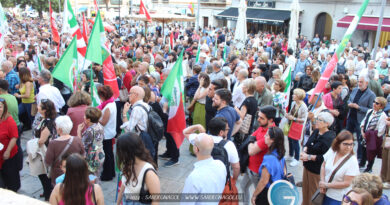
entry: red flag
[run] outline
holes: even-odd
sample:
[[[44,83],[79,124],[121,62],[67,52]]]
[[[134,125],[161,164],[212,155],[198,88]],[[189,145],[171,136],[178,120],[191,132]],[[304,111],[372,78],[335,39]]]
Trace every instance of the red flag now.
[[[140,0],[140,7],[139,14],[145,14],[146,17],[149,22],[153,21],[152,20],[149,13],[144,5],[142,0]]]
[[[88,24],[85,17],[84,12],[83,15],[83,31],[82,35],[86,44],[88,44],[88,37],[89,33],[88,28]]]
[[[170,45],[172,51],[174,48],[174,41],[173,30],[170,34]]]
[[[60,38],[57,28],[55,21],[53,17],[52,6],[51,8],[51,3],[49,0],[49,6],[50,18],[51,28],[53,36],[53,41],[57,43],[58,45],[60,42]]]
[[[96,15],[99,9],[98,5],[96,0],[94,0],[95,11],[96,13]]]
[[[103,71],[104,85],[107,85],[111,87],[113,91],[114,96],[113,94],[114,99],[118,98],[119,96],[119,90],[116,76],[114,67],[112,62],[112,58],[110,54],[104,61],[103,64]]]

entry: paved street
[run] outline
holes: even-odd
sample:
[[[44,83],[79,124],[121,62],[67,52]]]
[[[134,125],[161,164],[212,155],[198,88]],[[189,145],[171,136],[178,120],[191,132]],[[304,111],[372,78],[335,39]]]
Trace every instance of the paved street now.
[[[188,149],[189,142],[185,140],[180,150],[180,165],[171,168],[167,168],[160,166],[158,173],[160,179],[161,187],[161,191],[165,193],[179,193],[182,191],[186,178],[193,169],[193,163],[196,162],[196,158],[190,155]],[[42,186],[38,178],[29,174],[29,170],[26,163],[21,172],[21,176],[22,186],[18,193],[27,195],[31,197],[39,199],[39,195],[43,193]],[[110,204],[115,204],[115,195],[116,179],[109,182],[102,182],[101,186],[104,192],[105,204],[112,205]],[[288,171],[293,173],[296,181],[301,181],[302,175],[302,164],[292,168],[288,166]],[[26,141],[31,138],[31,131],[23,133],[22,140],[22,146],[25,147]],[[377,174],[380,172],[380,168],[381,160],[377,159],[374,164],[373,173]],[[165,150],[165,139],[160,142],[159,152],[161,155]],[[241,193],[239,184],[240,182],[240,176],[237,183],[237,187]],[[390,195],[390,191],[388,190],[383,191],[386,195]],[[159,160],[159,165],[161,165],[166,161],[162,160]],[[251,194],[255,188],[252,187]],[[298,188],[300,192],[301,192],[301,188]],[[40,198],[41,200],[44,198]]]

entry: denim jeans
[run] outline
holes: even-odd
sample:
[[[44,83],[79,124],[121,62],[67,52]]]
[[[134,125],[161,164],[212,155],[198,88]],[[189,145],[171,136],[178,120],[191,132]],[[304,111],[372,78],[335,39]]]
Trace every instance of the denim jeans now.
[[[31,112],[32,104],[34,103],[20,103],[18,107],[19,111],[19,116],[24,113],[27,112],[27,114],[29,118],[30,123],[32,124],[34,120],[33,115],[32,117]]]
[[[297,140],[293,140],[295,139],[288,138],[289,146],[289,156],[294,157],[298,162],[299,160],[299,156],[300,152],[299,141]],[[295,152],[295,156],[294,154]]]

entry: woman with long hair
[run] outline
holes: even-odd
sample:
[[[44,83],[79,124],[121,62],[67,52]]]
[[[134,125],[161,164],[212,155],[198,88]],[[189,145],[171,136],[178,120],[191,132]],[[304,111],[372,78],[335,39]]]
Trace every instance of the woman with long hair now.
[[[19,116],[27,112],[27,115],[29,119],[29,125],[25,125],[28,127],[31,127],[31,125],[34,119],[33,118],[31,114],[31,110],[32,106],[35,102],[35,98],[33,80],[30,70],[24,67],[23,67],[19,69],[20,86],[19,90],[20,94],[16,93],[15,92],[14,97],[21,98],[21,102],[18,107],[19,111]]]
[[[342,130],[343,126],[342,125],[344,113],[344,103],[341,97],[341,93],[343,88],[342,84],[340,81],[336,81],[332,83],[331,84],[331,92],[328,93],[324,95],[322,101],[323,99],[324,104],[329,111],[334,117],[335,119],[335,132],[338,133]]]
[[[283,132],[280,128],[276,127],[270,127],[265,137],[265,144],[269,147],[267,155],[264,155],[263,161],[259,168],[259,173],[260,179],[252,196],[251,201],[253,205],[269,205],[267,193],[270,186],[275,181],[283,179],[285,175],[285,161],[284,157],[285,153],[284,140],[284,136]]]
[[[137,134],[133,132],[129,132],[119,136],[117,142],[117,155],[118,159],[117,163],[121,170],[123,174],[122,179],[122,185],[118,196],[117,205],[120,205],[123,200],[123,205],[131,205],[142,204],[139,200],[141,199],[139,195],[141,191],[141,187],[143,184],[144,190],[148,190],[151,195],[160,193],[160,181],[157,175],[155,170],[156,166],[150,153],[145,147],[141,138]],[[158,201],[152,201],[152,204],[158,204]]]
[[[78,154],[72,154],[67,157],[66,162],[66,172],[65,177],[63,183],[60,183],[55,186],[52,193],[50,197],[50,204],[53,205],[104,205],[104,196],[101,187],[97,184],[92,184],[89,180],[89,174],[88,167],[86,162],[82,156]]]

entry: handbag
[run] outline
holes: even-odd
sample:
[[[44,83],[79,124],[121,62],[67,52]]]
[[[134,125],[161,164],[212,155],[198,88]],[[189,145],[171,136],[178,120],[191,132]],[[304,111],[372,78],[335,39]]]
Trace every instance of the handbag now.
[[[52,166],[54,166],[57,161],[60,160],[61,160],[62,157],[68,150],[73,141],[74,137],[72,135],[70,139],[60,154],[55,160],[56,161],[54,161]],[[52,168],[51,166],[50,166],[48,166],[48,170],[47,174],[50,179],[52,174],[51,172]]]
[[[252,115],[248,114],[246,114],[240,127],[239,132],[243,134],[248,134],[249,132],[249,130],[251,126],[252,119]]]
[[[229,183],[227,183],[222,193],[222,196],[226,196],[221,198],[223,199],[220,200],[218,205],[238,205],[239,203],[238,190],[235,184],[236,183],[231,183],[231,186],[229,186]],[[232,177],[230,180],[233,181]]]
[[[290,128],[288,132],[288,137],[295,140],[299,140],[300,139],[302,134],[303,124],[297,123],[299,122],[291,121]],[[302,105],[302,103],[295,111],[294,115],[292,116],[295,118],[298,112],[298,111]]]
[[[153,200],[152,199],[149,191],[144,189],[146,175],[149,170],[151,170],[157,174],[155,170],[153,168],[149,168],[145,170],[142,182],[140,191],[139,196],[140,194],[139,202],[143,204],[151,204]]]
[[[37,113],[38,112],[37,103],[33,103],[31,106],[31,116],[35,116]]]
[[[312,204],[317,205],[322,205],[323,203],[324,198],[325,194],[320,192],[320,191],[319,187],[313,195],[311,199]],[[333,179],[336,173],[345,163],[347,161],[352,157],[352,154],[349,154],[338,166],[332,173],[329,179],[328,183],[332,182]]]
[[[126,87],[122,87],[119,91],[119,96],[120,102],[127,102],[129,99],[129,93]]]

